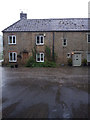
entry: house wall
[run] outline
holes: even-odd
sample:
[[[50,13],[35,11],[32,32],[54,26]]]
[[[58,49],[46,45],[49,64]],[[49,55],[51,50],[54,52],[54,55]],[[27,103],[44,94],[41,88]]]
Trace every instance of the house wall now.
[[[57,61],[61,63],[65,63],[63,64],[67,63],[67,53],[70,53],[71,55],[72,52],[79,51],[82,53],[82,59],[85,58],[86,58],[87,44],[87,36],[86,32],[55,32],[55,51],[58,55],[58,60]],[[62,39],[64,36],[67,40],[67,46],[65,47],[62,46]]]
[[[23,64],[23,63],[25,64],[27,60],[32,54],[32,50],[34,47],[35,46],[37,51],[40,52],[45,52],[45,45],[49,46],[51,50],[52,53],[53,41],[53,32],[15,32],[11,33],[7,32],[9,33],[3,33],[4,47],[4,63],[7,64],[9,63],[9,52],[12,51],[17,52],[17,55],[21,55],[21,58],[18,58],[17,61],[19,64]],[[80,51],[82,54],[82,59],[85,58],[86,58],[86,52],[88,51],[87,36],[86,32],[54,32],[54,52],[56,53],[57,59],[57,63],[62,64],[66,64],[67,62],[67,53],[71,53],[70,54],[75,51]],[[38,34],[42,34],[46,35],[44,37],[44,45],[36,45],[36,35],[40,35]],[[8,36],[10,35],[16,35],[16,45],[9,45],[8,42]],[[67,46],[65,47],[62,46],[62,40],[64,36],[67,40]],[[23,56],[23,52],[24,50],[28,52],[28,54],[27,59],[24,59]]]

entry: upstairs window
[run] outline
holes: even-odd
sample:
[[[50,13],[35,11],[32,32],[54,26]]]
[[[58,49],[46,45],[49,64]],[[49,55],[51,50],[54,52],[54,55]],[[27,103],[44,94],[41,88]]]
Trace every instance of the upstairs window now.
[[[87,39],[88,43],[90,43],[90,35],[89,33]]]
[[[17,62],[17,53],[15,52],[9,52],[9,62]]]
[[[44,43],[44,36],[42,35],[38,35],[40,36],[36,36],[36,45],[43,45]]]
[[[36,62],[44,62],[44,53],[37,53],[36,56]]]
[[[62,41],[62,45],[63,47],[67,46],[67,39],[64,38]]]
[[[16,44],[16,36],[15,35],[12,35],[8,36],[8,44]]]

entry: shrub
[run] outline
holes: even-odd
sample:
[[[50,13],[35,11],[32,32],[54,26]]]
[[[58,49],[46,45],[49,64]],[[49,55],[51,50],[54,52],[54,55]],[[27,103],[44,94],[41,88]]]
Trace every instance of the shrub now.
[[[72,66],[72,58],[69,58],[68,61],[67,61],[69,66]]]
[[[32,48],[32,55],[28,60],[26,64],[26,67],[56,67],[56,65],[55,61],[52,60],[52,57],[50,48],[47,46],[45,46],[45,56],[47,60],[48,61],[42,62],[36,62],[35,58],[36,60],[36,55],[37,51],[36,53],[36,49],[35,46],[33,50]],[[56,58],[56,53],[55,56]]]
[[[56,67],[56,63],[48,61],[44,61],[46,62],[38,63],[36,62],[34,65],[34,67]]]
[[[35,60],[36,56],[36,48],[35,45],[33,50],[32,48],[32,55]]]
[[[52,57],[51,56],[51,51],[49,47],[47,46],[45,46],[45,55],[47,60],[50,61],[51,61]]]
[[[83,58],[85,59],[82,59],[82,64],[83,66],[87,66],[87,59]]]
[[[44,66],[42,67],[56,67],[56,63],[54,62],[49,61],[45,61],[42,65]]]
[[[55,62],[47,61],[40,63],[42,62],[35,62],[35,59],[32,57],[30,57],[26,64],[26,67],[56,67],[56,63]]]
[[[45,54],[47,61],[50,61],[55,62],[57,60],[57,56],[55,52],[51,54],[51,49],[47,46],[45,46]]]
[[[35,61],[34,57],[32,55],[28,60],[26,64],[26,67],[34,67]]]

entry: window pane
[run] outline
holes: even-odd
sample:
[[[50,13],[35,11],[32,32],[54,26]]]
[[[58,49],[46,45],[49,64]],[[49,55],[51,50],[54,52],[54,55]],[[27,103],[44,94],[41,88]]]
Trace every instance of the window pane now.
[[[43,58],[43,54],[41,54],[41,58]]]
[[[64,45],[66,45],[66,42],[64,42]]]
[[[90,42],[90,35],[88,35],[88,42]]]
[[[16,53],[14,53],[13,56],[13,60],[16,61]]]
[[[13,36],[13,43],[15,43],[15,36]]]
[[[41,61],[43,61],[43,59],[44,55],[42,53],[41,55]]]
[[[40,58],[37,58],[37,61],[40,61]]]
[[[12,36],[9,36],[9,43],[12,43]]]
[[[66,39],[64,39],[64,42],[66,42]]]
[[[12,53],[10,53],[10,59],[12,62]]]
[[[63,39],[63,45],[66,46],[66,39]]]
[[[40,54],[37,54],[37,61],[40,61]]]
[[[37,36],[37,44],[39,44],[39,36]]]
[[[39,40],[37,40],[38,45],[39,44]]]
[[[41,43],[43,43],[43,37],[41,35]]]
[[[37,36],[37,40],[39,40],[39,36]]]
[[[37,54],[37,58],[40,58],[40,54]]]

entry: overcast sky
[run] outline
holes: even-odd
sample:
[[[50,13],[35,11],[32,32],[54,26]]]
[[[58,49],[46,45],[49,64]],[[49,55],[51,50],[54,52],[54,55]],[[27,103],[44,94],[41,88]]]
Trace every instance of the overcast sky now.
[[[88,4],[89,0],[1,0],[0,3],[0,35],[2,35],[1,31],[12,24],[20,19],[20,12],[22,11],[26,13],[27,13],[28,20],[29,19],[36,19],[53,18],[87,18],[88,16]]]

